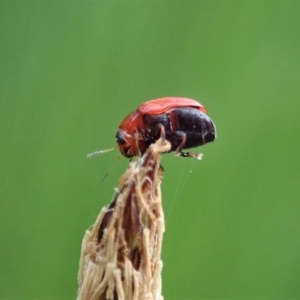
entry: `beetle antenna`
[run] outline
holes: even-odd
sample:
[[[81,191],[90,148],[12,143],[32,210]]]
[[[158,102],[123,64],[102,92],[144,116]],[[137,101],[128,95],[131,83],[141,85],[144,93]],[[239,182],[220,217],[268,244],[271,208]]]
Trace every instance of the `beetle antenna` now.
[[[105,149],[107,150],[101,150],[93,152],[87,155],[87,158],[89,158],[99,155],[112,151],[117,149],[117,147],[113,147],[115,148]]]

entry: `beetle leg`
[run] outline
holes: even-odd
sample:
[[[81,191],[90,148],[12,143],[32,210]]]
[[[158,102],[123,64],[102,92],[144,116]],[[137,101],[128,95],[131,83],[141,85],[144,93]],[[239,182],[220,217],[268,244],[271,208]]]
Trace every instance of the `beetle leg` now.
[[[140,150],[139,143],[139,142],[143,140],[143,137],[141,133],[137,131],[137,133],[136,131],[134,138],[135,136],[135,147],[138,151],[138,156],[142,156],[142,154]]]
[[[177,136],[179,136],[183,139],[182,140],[180,144],[175,151],[175,156],[190,157],[195,158],[199,160],[201,160],[203,155],[202,153],[196,153],[186,152],[182,152],[183,147],[184,148],[186,141],[186,134],[184,132],[180,131],[176,131]]]
[[[161,141],[165,141],[165,129],[163,125],[161,124],[158,125],[158,126],[160,130],[160,138],[163,140]]]
[[[190,157],[195,158],[199,160],[201,160],[203,156],[203,154],[201,153],[196,153],[186,152],[182,152],[181,151],[180,156],[185,157]]]
[[[181,155],[181,152],[184,147],[184,146],[186,142],[186,134],[182,131],[176,131],[176,135],[182,139],[181,142],[175,151],[175,156],[177,156]]]

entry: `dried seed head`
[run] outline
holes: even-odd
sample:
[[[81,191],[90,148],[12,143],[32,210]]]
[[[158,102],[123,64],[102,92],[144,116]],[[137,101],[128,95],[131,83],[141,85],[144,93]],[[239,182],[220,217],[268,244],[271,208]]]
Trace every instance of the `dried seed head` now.
[[[102,209],[91,231],[86,231],[82,244],[78,281],[79,281],[78,300],[98,300],[105,299],[110,300],[133,299],[140,300],[149,299],[153,300],[164,299],[161,295],[161,278],[162,262],[160,257],[164,227],[164,216],[161,203],[161,194],[160,185],[163,171],[160,165],[160,152],[166,152],[170,150],[170,144],[164,139],[159,139],[156,143],[150,146],[146,153],[135,161],[131,162],[125,174],[121,177],[119,190],[110,205]]]

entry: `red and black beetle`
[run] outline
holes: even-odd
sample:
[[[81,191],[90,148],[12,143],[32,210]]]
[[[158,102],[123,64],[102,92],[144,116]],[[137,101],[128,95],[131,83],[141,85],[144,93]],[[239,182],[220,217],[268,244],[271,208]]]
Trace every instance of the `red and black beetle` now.
[[[171,151],[175,151],[175,155],[188,156],[196,156],[192,154],[182,152],[182,150],[202,145],[206,143],[214,141],[216,134],[216,129],[214,123],[206,114],[206,109],[201,104],[194,100],[186,98],[176,97],[166,97],[145,102],[135,111],[130,114],[122,121],[116,134],[116,140],[119,149],[124,156],[130,158],[134,156],[141,156],[151,144],[156,142],[160,138],[162,125],[164,129],[166,138],[171,144]]]

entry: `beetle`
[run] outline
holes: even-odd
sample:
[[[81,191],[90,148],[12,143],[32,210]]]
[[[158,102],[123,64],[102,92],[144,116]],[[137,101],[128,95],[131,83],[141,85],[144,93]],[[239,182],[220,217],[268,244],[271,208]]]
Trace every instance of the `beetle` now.
[[[136,111],[129,114],[121,123],[115,137],[120,151],[125,157],[130,158],[143,155],[151,144],[156,142],[161,137],[162,128],[165,133],[165,137],[171,144],[170,152],[174,151],[176,156],[180,155],[184,157],[194,157],[201,158],[197,155],[189,152],[182,152],[182,150],[203,145],[214,140],[216,136],[216,128],[212,120],[206,114],[206,110],[203,105],[193,99],[177,97],[166,97],[148,101],[139,106]]]

